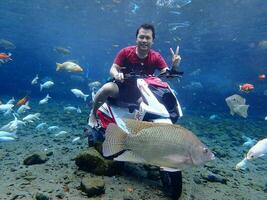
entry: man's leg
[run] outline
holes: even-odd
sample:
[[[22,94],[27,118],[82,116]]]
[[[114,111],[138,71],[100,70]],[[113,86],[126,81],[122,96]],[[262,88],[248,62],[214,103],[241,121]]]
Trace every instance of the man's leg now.
[[[97,92],[94,98],[94,101],[92,109],[89,117],[88,124],[89,125],[92,127],[98,126],[97,125],[97,118],[96,113],[100,106],[104,103],[105,103],[109,96],[110,97],[115,98],[117,97],[119,93],[119,89],[116,83],[110,82],[105,84],[97,91]]]

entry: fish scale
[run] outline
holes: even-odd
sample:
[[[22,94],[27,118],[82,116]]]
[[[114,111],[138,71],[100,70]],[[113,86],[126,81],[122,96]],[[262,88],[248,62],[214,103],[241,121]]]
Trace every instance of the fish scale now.
[[[162,157],[167,156],[173,154],[173,152],[179,152],[180,155],[188,155],[187,151],[184,148],[188,146],[183,138],[183,134],[177,134],[177,132],[175,132],[176,128],[166,127],[154,127],[142,130],[137,136],[130,137],[132,138],[126,142],[126,148],[131,150],[148,161],[154,163],[162,164],[162,162],[158,160],[158,157]],[[167,162],[166,161],[163,162],[168,166],[170,165],[165,163]],[[147,146],[145,147],[147,148],[142,148],[143,145]],[[178,144],[183,144],[181,145]]]

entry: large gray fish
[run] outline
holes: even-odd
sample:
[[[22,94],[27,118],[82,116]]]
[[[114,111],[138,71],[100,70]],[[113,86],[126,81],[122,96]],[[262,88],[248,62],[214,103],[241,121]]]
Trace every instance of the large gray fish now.
[[[125,119],[124,120],[126,128],[129,133],[126,132],[113,123],[108,126],[106,130],[105,140],[103,144],[103,154],[105,157],[119,155],[113,160],[121,161],[125,161],[137,163],[144,163],[166,168],[182,170],[190,166],[196,166],[202,164],[215,158],[214,154],[190,131],[178,125],[154,123]]]
[[[235,94],[234,95],[227,97],[225,100],[227,104],[230,109],[230,114],[232,115],[237,114],[242,117],[246,118],[248,116],[247,112],[249,105],[246,105],[246,99],[245,99],[239,95]]]

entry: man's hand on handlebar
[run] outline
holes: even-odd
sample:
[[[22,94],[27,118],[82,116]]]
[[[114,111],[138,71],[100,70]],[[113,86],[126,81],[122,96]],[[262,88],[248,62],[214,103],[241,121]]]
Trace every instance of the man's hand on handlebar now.
[[[115,75],[114,74],[114,78],[115,80],[123,82],[124,80],[124,74],[120,72],[118,73]]]

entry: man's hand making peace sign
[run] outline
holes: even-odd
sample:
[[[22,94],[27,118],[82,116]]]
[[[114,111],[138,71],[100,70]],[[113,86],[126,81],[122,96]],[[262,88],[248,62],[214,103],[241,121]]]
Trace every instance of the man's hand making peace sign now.
[[[180,55],[179,54],[179,47],[178,44],[175,52],[175,54],[172,48],[170,48],[170,49],[172,56],[172,70],[176,70],[177,72],[177,67],[179,66],[181,59]]]

